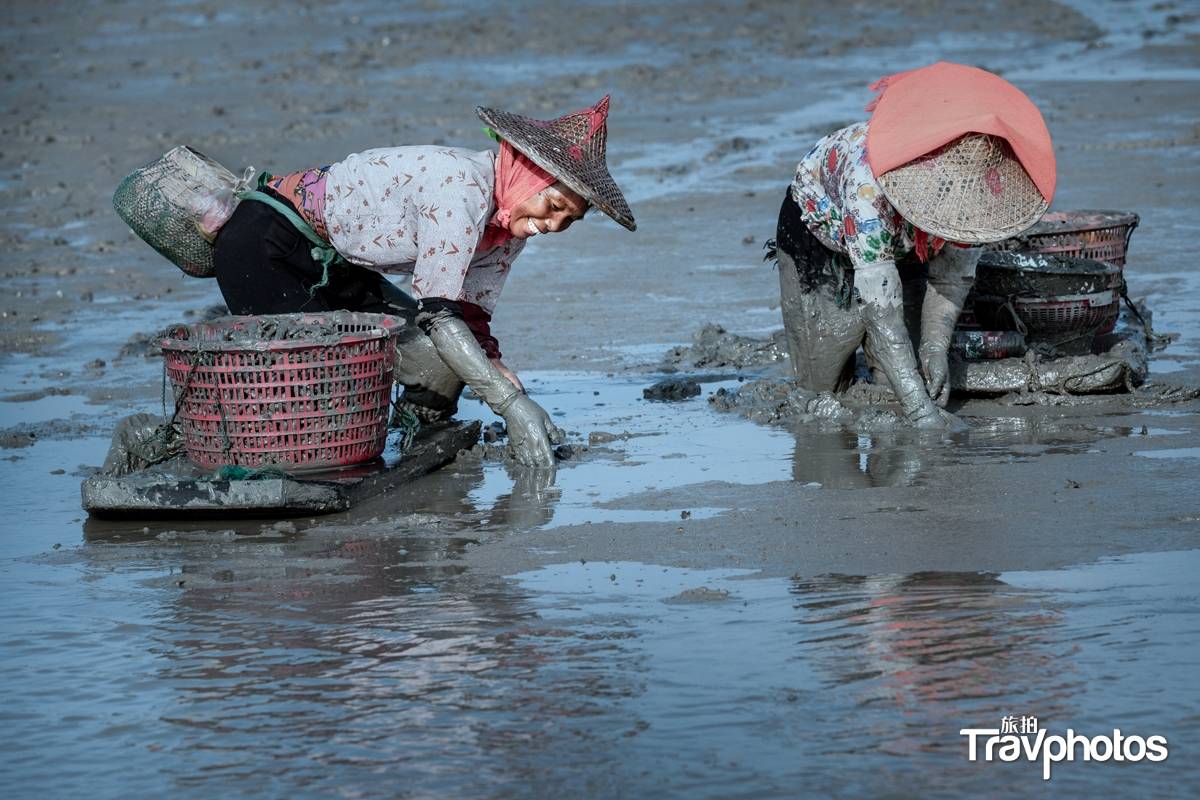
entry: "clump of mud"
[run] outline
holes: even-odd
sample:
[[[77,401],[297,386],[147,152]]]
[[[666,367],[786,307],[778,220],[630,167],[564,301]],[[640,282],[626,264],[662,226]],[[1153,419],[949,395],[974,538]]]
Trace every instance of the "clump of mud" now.
[[[643,398],[652,401],[680,401],[697,396],[701,393],[700,383],[692,379],[676,378],[660,381],[643,390]]]
[[[755,422],[765,424],[822,424],[840,427],[845,426],[865,431],[890,430],[902,425],[902,418],[896,411],[878,405],[894,400],[890,391],[870,384],[856,384],[840,395],[829,392],[816,393],[802,388],[793,381],[780,379],[761,379],[748,382],[735,389],[720,389],[708,399],[715,410],[737,413]]]
[[[117,359],[136,358],[156,358],[161,356],[161,341],[170,335],[173,328],[168,328],[155,332],[134,332],[118,351]],[[199,322],[207,322],[229,314],[228,308],[222,304],[213,304],[200,309],[190,309],[184,312],[185,317],[197,317]]]
[[[699,587],[685,590],[669,598],[665,598],[662,602],[673,605],[723,602],[731,599],[731,594],[728,590],[711,588],[706,586]]]
[[[225,318],[172,326],[161,336],[177,347],[204,347],[231,344],[236,347],[257,345],[266,342],[295,341],[310,342],[314,344],[335,344],[346,334],[355,333],[369,334],[382,329],[376,315],[337,311],[318,314],[298,313]]]
[[[168,334],[170,330],[147,333],[139,331],[132,334],[120,349],[117,356],[118,360],[130,358],[155,358],[161,356],[161,341]]]
[[[729,367],[742,368],[762,366],[786,360],[788,356],[784,332],[781,328],[766,340],[731,333],[716,323],[707,323],[695,334],[691,345],[672,348],[664,356],[664,364],[673,367],[684,365],[695,367]]]

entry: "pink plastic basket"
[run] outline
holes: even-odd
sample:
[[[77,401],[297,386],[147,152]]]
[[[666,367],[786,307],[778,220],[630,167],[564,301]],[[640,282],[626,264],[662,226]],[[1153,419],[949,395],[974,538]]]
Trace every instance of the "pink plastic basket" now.
[[[332,468],[356,464],[379,456],[385,444],[396,354],[392,339],[404,321],[387,315],[345,312],[231,317],[169,328],[162,343],[166,371],[172,385],[187,456],[205,469],[230,464],[252,468],[276,466],[292,471]]]

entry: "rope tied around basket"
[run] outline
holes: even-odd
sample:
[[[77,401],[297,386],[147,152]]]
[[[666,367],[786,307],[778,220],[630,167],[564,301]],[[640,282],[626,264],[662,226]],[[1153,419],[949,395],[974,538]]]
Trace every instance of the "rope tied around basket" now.
[[[1140,324],[1148,346],[1151,351],[1164,347],[1170,343],[1172,336],[1155,333],[1151,324],[1142,314],[1140,310],[1128,294],[1128,287],[1123,277],[1120,289],[1120,295],[1126,306]]]
[[[1015,325],[1015,329],[1023,336],[1027,336],[1028,332],[1028,328],[1020,315],[1015,308],[1015,303],[1016,295],[1009,294],[1006,298],[1001,310],[1008,312]]]
[[[256,480],[289,479],[290,475],[287,471],[277,466],[267,466],[259,468],[251,468],[229,464],[220,466],[215,472],[215,476],[219,480],[235,481],[242,480]]]
[[[400,449],[403,453],[409,450],[421,428],[421,421],[414,411],[401,403],[397,399],[393,404],[393,414],[391,426],[398,429],[401,433]]]
[[[177,420],[182,407],[182,401],[191,390],[196,362],[191,362],[182,387],[173,399],[174,410],[168,419],[166,407],[166,392],[168,380],[166,360],[164,358],[162,365],[160,394],[161,416],[165,421],[154,429],[154,432],[135,444],[130,443],[126,448],[133,455],[151,465],[171,459],[183,452],[183,439]],[[197,352],[201,348],[197,340]]]

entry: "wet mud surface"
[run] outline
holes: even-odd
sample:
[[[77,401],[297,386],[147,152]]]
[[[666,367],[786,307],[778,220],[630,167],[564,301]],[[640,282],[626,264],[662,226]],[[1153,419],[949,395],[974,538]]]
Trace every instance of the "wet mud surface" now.
[[[1056,795],[1194,796],[1200,783],[1191,736],[1200,706],[1193,674],[1200,625],[1193,591],[1200,522],[1195,490],[1200,458],[1200,280],[1194,262],[1198,18],[1187,3],[851,4],[855,25],[813,3],[620,5],[269,4],[251,7],[182,0],[82,6],[71,15],[16,1],[0,10],[6,111],[0,155],[0,475],[7,523],[0,539],[0,683],[6,690],[0,772],[18,796],[265,795],[447,796],[684,795],[697,797],[908,794],[946,797],[1044,789],[1036,764],[970,764],[958,729],[995,726],[1003,714],[1036,714],[1051,732],[1124,730],[1167,735],[1173,749],[1166,763],[1062,765],[1052,784]],[[221,299],[213,282],[186,278],[131,235],[110,210],[111,191],[126,172],[185,142],[231,166],[285,170],[322,164],[368,146],[425,142],[488,146],[471,111],[476,104],[545,116],[582,106],[611,90],[610,162],[639,219],[632,236],[599,216],[528,248],[511,275],[493,325],[509,363],[567,434],[572,453],[551,475],[513,468],[482,444],[447,469],[344,514],[291,520],[89,521],[79,508],[79,483],[101,464],[116,420],[133,412],[163,413],[165,390],[155,331],[212,317]],[[1018,83],[1044,110],[1060,159],[1057,207],[1137,210],[1125,278],[1176,341],[1149,354],[1149,383],[1135,396],[1061,397],[1045,393],[951,402],[965,429],[924,435],[890,423],[887,393],[805,399],[805,420],[753,420],[714,408],[735,392],[775,392],[789,369],[780,330],[778,277],[761,255],[795,164],[820,135],[862,117],[869,80],[939,58],[979,63]],[[672,403],[645,400],[642,390],[668,379],[701,389]],[[461,416],[497,422],[478,402],[463,400]]]

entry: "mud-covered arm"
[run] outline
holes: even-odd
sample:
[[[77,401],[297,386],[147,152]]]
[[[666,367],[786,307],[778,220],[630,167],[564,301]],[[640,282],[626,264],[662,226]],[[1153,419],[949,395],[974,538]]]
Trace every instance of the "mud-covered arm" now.
[[[427,298],[419,301],[419,308],[424,314],[448,313],[463,320],[471,331],[479,345],[490,360],[496,361],[501,358],[498,342],[491,332],[491,314],[476,304],[463,301],[455,301],[442,298]]]
[[[508,431],[510,456],[519,463],[536,467],[551,467],[555,462],[550,440],[561,435],[544,410],[516,387],[488,358],[463,319],[443,310],[433,313],[420,313],[417,319],[418,325],[426,332],[443,361],[496,413],[504,418]]]
[[[948,364],[948,350],[954,329],[966,297],[973,283],[977,263],[982,253],[982,248],[965,248],[947,244],[929,263],[929,277],[922,307],[919,359],[926,381],[929,394],[939,406],[944,407],[949,399],[950,391]]]
[[[904,324],[901,282],[895,262],[888,260],[855,267],[855,290],[863,306],[863,316],[867,330],[867,342],[879,366],[887,377],[907,419],[917,426],[929,426],[941,424],[941,417],[927,392],[919,371],[911,340]]]

